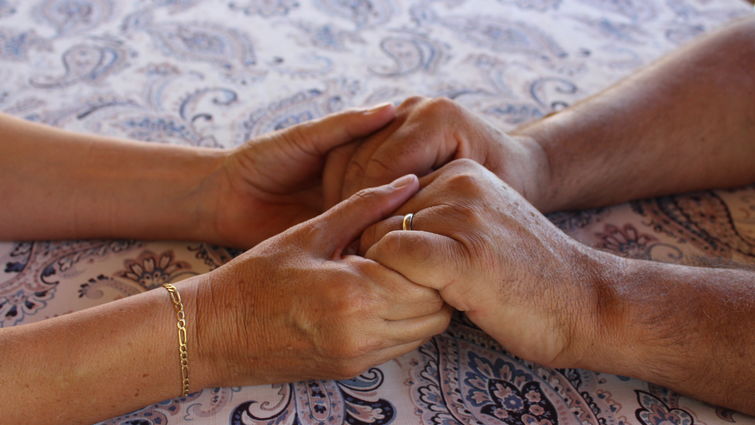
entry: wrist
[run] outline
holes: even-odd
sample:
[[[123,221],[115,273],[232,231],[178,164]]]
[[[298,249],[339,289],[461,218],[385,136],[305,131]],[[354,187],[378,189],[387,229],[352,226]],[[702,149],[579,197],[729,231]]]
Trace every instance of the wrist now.
[[[140,142],[119,142],[103,149],[98,156],[108,158],[93,171],[101,181],[95,189],[80,198],[93,198],[96,203],[90,210],[96,213],[81,217],[77,222],[83,226],[74,232],[81,237],[110,237],[157,240],[207,240],[213,235],[209,230],[216,205],[212,176],[216,174],[224,154],[223,150],[163,145],[152,145]]]
[[[225,380],[218,365],[223,364],[223,359],[218,356],[218,340],[207,335],[214,335],[216,329],[214,325],[215,317],[212,310],[203,307],[206,302],[203,298],[207,293],[207,289],[211,284],[211,272],[182,281],[175,285],[181,296],[186,313],[188,337],[190,390],[194,392],[207,388],[222,386]],[[171,320],[175,321],[175,315],[171,314]],[[175,333],[175,323],[171,327]],[[171,300],[166,299],[166,304]],[[162,287],[159,291],[165,291]]]
[[[554,116],[536,122],[513,131],[511,135],[518,140],[529,151],[530,167],[534,170],[530,171],[531,178],[528,183],[535,188],[530,189],[533,195],[530,202],[542,212],[547,213],[570,209],[570,203],[574,196],[570,187],[574,181],[567,167],[577,161],[573,158],[569,161],[564,161],[567,157],[558,151],[560,144],[558,137],[561,131],[555,127],[556,117]],[[564,114],[569,112],[565,111],[558,114]]]
[[[180,198],[181,204],[177,210],[185,212],[183,219],[176,230],[178,234],[177,239],[188,239],[226,245],[226,241],[218,231],[217,225],[219,210],[222,206],[223,198],[223,186],[226,180],[225,163],[230,151],[213,149],[197,149],[192,154],[193,158],[181,164],[182,169],[181,173],[188,179],[181,186],[186,188],[185,196]]]
[[[536,138],[526,135],[511,135],[512,143],[508,143],[511,147],[504,150],[503,156],[519,159],[511,163],[511,167],[507,167],[497,174],[505,181],[515,184],[517,189],[524,198],[540,211],[545,213],[553,211],[551,203],[554,182],[551,176],[551,170],[550,161],[546,152]]]
[[[585,289],[583,293],[584,299],[580,309],[573,321],[572,332],[569,341],[569,357],[573,362],[566,367],[582,368],[599,371],[608,371],[619,373],[612,369],[616,364],[619,349],[624,343],[625,336],[621,335],[624,311],[623,301],[618,285],[626,267],[624,258],[603,252],[574,241],[575,254],[570,261],[574,264],[572,276],[577,286]]]
[[[587,265],[588,284],[591,292],[586,323],[579,337],[582,341],[579,360],[575,367],[658,382],[658,375],[647,375],[653,369],[671,371],[666,365],[661,366],[658,360],[668,356],[657,351],[653,344],[659,335],[653,335],[642,321],[648,318],[643,315],[638,316],[634,305],[638,299],[649,295],[642,295],[643,289],[636,285],[636,279],[647,278],[650,271],[637,269],[637,261],[618,256],[591,248],[585,246]]]

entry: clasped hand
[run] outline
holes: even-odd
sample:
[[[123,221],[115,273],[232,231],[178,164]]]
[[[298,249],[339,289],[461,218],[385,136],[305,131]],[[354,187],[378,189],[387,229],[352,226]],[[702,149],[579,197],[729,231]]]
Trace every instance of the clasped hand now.
[[[573,365],[583,347],[574,347],[575,332],[590,333],[590,326],[578,326],[576,311],[589,309],[589,289],[568,266],[581,253],[577,245],[556,229],[521,194],[536,203],[541,198],[536,189],[544,184],[543,159],[535,144],[497,131],[450,101],[411,98],[395,110],[387,105],[373,110],[347,112],[279,132],[243,146],[226,159],[218,178],[227,209],[216,220],[219,238],[237,245],[260,243],[211,275],[212,284],[199,289],[198,318],[213,317],[198,326],[200,344],[223,370],[215,372],[223,384],[247,384],[353,376],[370,367],[412,350],[448,326],[451,307],[466,312],[470,319],[515,353],[547,365]],[[403,214],[415,213],[414,231],[400,231]],[[347,255],[357,241],[361,255]],[[241,339],[228,339],[228,330]],[[343,197],[348,199],[325,211]],[[424,176],[420,184],[412,174]],[[403,175],[391,184],[379,186]]]

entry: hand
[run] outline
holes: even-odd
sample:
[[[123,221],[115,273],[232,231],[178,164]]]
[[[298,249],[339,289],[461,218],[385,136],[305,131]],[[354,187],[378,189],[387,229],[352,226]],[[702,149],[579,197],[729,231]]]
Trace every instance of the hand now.
[[[358,238],[366,227],[389,214],[417,190],[419,185],[415,176],[408,176],[389,185],[362,191],[323,214],[264,242],[211,273],[209,278],[212,283],[198,288],[197,304],[199,356],[217,369],[218,381],[212,384],[226,386],[286,382],[298,380],[353,377],[370,367],[411,351],[446,328],[450,320],[450,312],[435,290],[416,285],[399,274],[363,257],[342,254],[344,249]]]
[[[465,312],[472,321],[516,355],[551,367],[575,367],[594,337],[593,319],[596,315],[596,290],[591,284],[589,250],[560,231],[517,193],[481,165],[469,160],[456,160],[421,180],[423,189],[398,210],[398,214],[368,228],[362,237],[360,250],[369,258],[417,283],[439,290],[443,298],[450,306]],[[401,231],[403,214],[414,213],[413,231]]]
[[[462,158],[472,159],[482,164],[537,206],[542,203],[540,189],[548,187],[548,162],[539,144],[531,138],[508,135],[495,128],[451,100],[446,98],[431,99],[413,96],[398,106],[396,119],[384,129],[366,139],[363,143],[345,145],[333,150],[329,156],[324,176],[326,204],[332,205],[360,189],[386,183],[400,176],[411,173],[423,176],[452,160]]]
[[[386,104],[367,110],[352,110],[334,114],[318,120],[301,124],[254,139],[228,153],[219,168],[204,185],[209,191],[210,209],[213,213],[211,241],[226,245],[248,248],[301,222],[320,214],[324,209],[322,195],[321,174],[327,153],[334,147],[356,140],[381,128],[394,118],[395,111],[392,105]]]

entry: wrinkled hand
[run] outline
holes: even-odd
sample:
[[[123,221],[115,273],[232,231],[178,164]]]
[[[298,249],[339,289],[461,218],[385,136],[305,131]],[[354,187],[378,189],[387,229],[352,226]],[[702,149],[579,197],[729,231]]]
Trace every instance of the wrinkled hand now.
[[[405,174],[425,175],[454,159],[465,158],[475,160],[486,167],[537,206],[541,202],[539,188],[547,187],[548,167],[544,152],[536,142],[530,138],[512,136],[500,131],[450,99],[413,97],[403,102],[397,109],[397,117],[390,125],[366,139],[363,143],[345,145],[333,150],[329,156],[324,175],[325,200],[327,205],[332,205],[362,188],[383,184]]]
[[[422,179],[423,189],[398,210],[396,215],[368,228],[362,237],[360,249],[366,257],[398,272],[412,281],[438,290],[449,305],[466,313],[472,321],[516,355],[546,365],[556,367],[575,367],[594,337],[595,290],[591,285],[587,248],[565,235],[511,188],[482,166],[470,160],[457,160]],[[413,223],[414,231],[401,231],[403,213],[415,213]]]
[[[318,120],[301,124],[256,138],[227,153],[218,169],[203,186],[209,193],[213,229],[208,233],[212,242],[230,246],[248,248],[301,222],[309,219],[324,211],[321,180],[322,169],[327,154],[334,147],[351,142],[368,135],[384,126],[394,118],[396,110],[390,105],[383,105],[367,110],[351,110],[331,115]]]
[[[450,320],[450,309],[445,306],[436,291],[413,283],[399,274],[363,257],[343,254],[344,248],[357,239],[366,227],[389,214],[415,192],[419,185],[415,176],[409,176],[393,185],[362,191],[323,214],[264,242],[211,273],[212,284],[203,286],[198,296],[198,323],[200,358],[205,358],[218,369],[218,385],[243,385],[317,379],[353,377],[370,367],[411,351],[446,328]]]

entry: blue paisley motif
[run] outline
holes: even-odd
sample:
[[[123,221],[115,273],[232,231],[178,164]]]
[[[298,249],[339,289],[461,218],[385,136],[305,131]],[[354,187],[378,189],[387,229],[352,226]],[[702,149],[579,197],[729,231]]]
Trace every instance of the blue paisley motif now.
[[[205,145],[203,137],[195,132],[191,125],[182,120],[169,116],[135,115],[124,118],[120,121],[112,124],[114,127],[118,128],[125,133],[128,137],[138,140],[156,142],[169,142],[179,144],[185,144],[197,146]]]
[[[389,66],[379,66],[369,69],[374,73],[386,77],[395,77],[412,73],[418,71],[422,71],[428,73],[433,73],[444,58],[444,46],[440,43],[417,34],[408,33],[384,38],[380,44],[381,50],[393,61],[393,65]]]
[[[354,23],[357,28],[373,27],[387,22],[395,12],[397,8],[392,0],[315,0],[315,5],[325,13],[329,15],[344,18]]]
[[[253,45],[247,36],[238,31],[215,24],[205,23],[194,23],[190,24],[176,23],[165,23],[147,27],[146,30],[164,53],[185,60],[206,62],[219,65],[227,71],[237,71],[255,64],[256,60]]]
[[[206,266],[213,270],[217,268],[244,252],[243,250],[233,249],[205,243],[201,243],[197,245],[190,245],[187,249],[191,252],[195,252],[195,258],[202,260]]]
[[[342,30],[331,24],[319,25],[314,25],[308,22],[302,22],[297,24],[297,28],[301,30],[305,34],[306,40],[305,44],[311,45],[318,48],[322,48],[330,50],[342,51],[346,51],[349,43],[362,43],[366,42],[360,37],[356,31],[350,31]]]
[[[653,2],[645,0],[578,0],[581,2],[606,12],[615,13],[635,21],[641,21],[646,22],[653,19],[657,16],[657,12]]]
[[[383,383],[383,373],[375,368],[358,377],[342,381],[310,381],[283,385],[279,394],[282,399],[271,407],[269,402],[263,403],[253,400],[241,404],[234,409],[231,415],[230,425],[277,424],[287,421],[296,425],[385,425],[394,422],[396,411],[392,404],[384,399],[369,400],[369,393]]]
[[[0,327],[11,326],[21,323],[25,319],[36,314],[47,306],[49,300],[53,298],[61,276],[77,264],[89,258],[100,257],[111,252],[119,252],[133,247],[136,243],[132,241],[70,241],[61,243],[41,242],[16,244],[9,254],[0,257],[5,264],[5,271],[11,276],[4,276],[5,280],[0,281]]]
[[[113,12],[113,5],[112,0],[45,0],[40,3],[35,10],[36,14],[43,20],[54,26],[59,34],[66,34],[82,32],[90,30],[109,20],[112,16]]]
[[[570,103],[566,98],[554,98],[549,94],[551,90],[560,95],[575,95],[578,91],[577,86],[572,82],[568,80],[556,77],[548,77],[546,78],[540,78],[534,81],[530,86],[530,93],[533,99],[549,112],[556,111],[568,107]]]
[[[33,30],[21,32],[0,28],[0,60],[21,61],[27,61],[29,52],[33,48],[38,48],[49,49],[50,44],[37,35]]]
[[[108,45],[77,44],[66,51],[62,57],[65,73],[60,77],[47,76],[33,77],[30,82],[33,86],[41,88],[59,88],[69,86],[80,82],[93,83],[98,83],[125,67],[126,59],[126,53],[120,46]]]
[[[574,370],[567,375],[559,371],[538,366],[513,357],[501,349],[499,345],[469,322],[466,317],[457,315],[446,333],[437,336],[420,348],[421,360],[412,364],[410,385],[412,399],[420,409],[421,423],[444,424],[470,423],[519,425],[525,423],[555,424],[562,423],[575,423],[601,425],[618,423],[605,414],[611,410],[603,400],[594,400],[586,390],[595,384],[592,373]]]
[[[456,16],[443,19],[444,25],[450,28],[464,40],[478,47],[483,47],[495,52],[504,53],[521,53],[544,59],[563,58],[568,55],[550,36],[538,28],[522,22],[514,22],[499,17],[494,18],[485,16],[467,17]]]
[[[574,19],[581,23],[590,31],[596,35],[612,40],[634,44],[638,44],[647,42],[650,36],[647,32],[643,30],[641,25],[635,22],[627,23],[611,20],[605,17],[602,17],[598,19],[586,17],[575,17]]]
[[[635,390],[638,401],[641,407],[636,410],[635,415],[639,422],[644,425],[695,425],[694,417],[687,411],[677,408],[671,408],[665,403],[653,395],[647,392],[639,390]]]
[[[358,83],[346,80],[330,81],[326,90],[312,89],[299,92],[294,95],[273,103],[264,108],[258,109],[249,114],[248,118],[242,122],[243,129],[241,136],[236,139],[236,143],[242,143],[254,136],[278,130],[340,110],[349,105],[348,99],[352,97],[358,88]]]
[[[0,0],[0,18],[1,18],[12,15],[16,13],[16,9],[14,5],[7,0]]]

